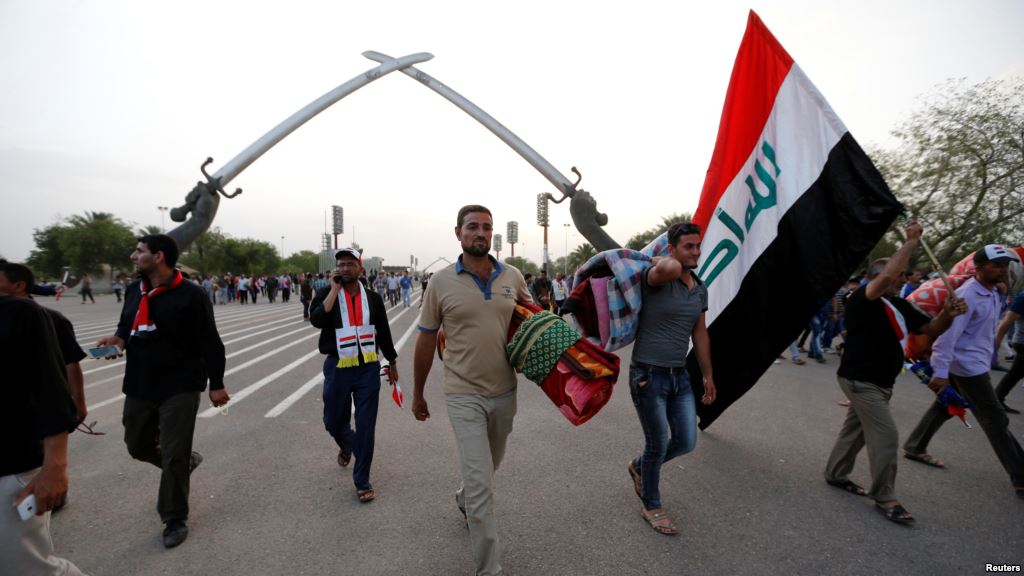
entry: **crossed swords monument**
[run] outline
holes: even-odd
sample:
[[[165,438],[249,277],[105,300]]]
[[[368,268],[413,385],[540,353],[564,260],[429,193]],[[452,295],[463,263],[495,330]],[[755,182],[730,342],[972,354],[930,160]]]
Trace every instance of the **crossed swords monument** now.
[[[596,202],[588,192],[578,188],[582,176],[576,168],[571,168],[577,179],[573,184],[550,163],[521,139],[494,118],[464,97],[414,66],[434,58],[430,53],[417,53],[396,59],[378,52],[368,51],[362,54],[379,65],[349,80],[315,100],[286,119],[257,140],[211,176],[205,168],[214,161],[210,157],[200,166],[206,181],[199,181],[187,196],[185,204],[170,211],[171,220],[183,223],[167,233],[184,249],[211,226],[219,206],[221,196],[232,198],[242,193],[240,188],[231,193],[225,192],[224,187],[267,151],[310,119],[356,90],[392,72],[400,71],[432,90],[474,118],[514,150],[543,175],[561,194],[560,198],[547,194],[549,200],[558,204],[570,197],[570,214],[576,228],[598,252],[621,247],[602,229],[608,220],[608,216],[597,211]]]

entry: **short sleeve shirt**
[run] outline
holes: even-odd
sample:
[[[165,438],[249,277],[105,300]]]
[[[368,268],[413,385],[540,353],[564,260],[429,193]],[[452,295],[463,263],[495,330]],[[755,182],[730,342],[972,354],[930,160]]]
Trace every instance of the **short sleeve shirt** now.
[[[844,378],[872,383],[878,386],[890,388],[903,368],[904,351],[891,316],[883,299],[887,300],[901,315],[908,330],[917,333],[931,320],[930,316],[909,302],[899,297],[884,297],[870,301],[866,296],[866,288],[860,287],[847,299],[845,320],[847,335],[838,375]]]
[[[633,361],[661,367],[672,368],[685,366],[691,335],[701,313],[708,309],[708,297],[706,287],[694,277],[694,285],[691,289],[681,280],[676,280],[661,286],[649,286],[648,275],[652,268],[648,268],[641,275],[642,300],[637,335],[632,357]]]
[[[458,261],[433,275],[425,293],[418,328],[424,332],[435,332],[443,327],[445,340],[444,363],[444,393],[449,394],[470,394],[492,398],[516,389],[517,380],[506,354],[507,335],[517,300],[531,300],[524,278],[518,269],[492,259],[494,270],[486,282],[462,267],[461,256]]]
[[[72,323],[61,312],[48,308],[44,307],[53,322],[54,327],[62,357],[65,365],[77,363],[86,358],[86,354],[77,341]]]

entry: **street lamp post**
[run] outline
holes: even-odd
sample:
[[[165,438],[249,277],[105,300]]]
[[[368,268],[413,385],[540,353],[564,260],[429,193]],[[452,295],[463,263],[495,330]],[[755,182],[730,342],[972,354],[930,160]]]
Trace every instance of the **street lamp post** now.
[[[157,206],[158,210],[160,211],[161,217],[161,228],[162,232],[166,232],[164,213],[170,208],[166,206]]]
[[[570,224],[568,223],[563,224],[564,228],[564,248],[563,275],[567,277],[568,252],[567,249],[567,238],[569,230]]]
[[[282,260],[285,259],[285,252],[284,243],[285,237],[283,234],[281,237],[281,256]]]

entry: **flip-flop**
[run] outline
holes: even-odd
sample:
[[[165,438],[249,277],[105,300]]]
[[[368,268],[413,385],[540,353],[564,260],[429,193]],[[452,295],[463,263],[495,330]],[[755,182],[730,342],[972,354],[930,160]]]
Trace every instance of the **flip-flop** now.
[[[362,490],[357,490],[357,494],[358,498],[361,503],[367,503],[372,501],[375,497],[375,492],[373,488]]]
[[[887,519],[897,524],[908,525],[912,523],[916,520],[902,505],[898,504],[887,508],[877,504],[875,506]]]
[[[347,467],[350,463],[352,457],[352,453],[339,452],[338,458],[337,459],[339,466],[343,467]]]
[[[915,461],[934,467],[942,469],[946,467],[942,461],[927,453],[915,454],[910,452],[904,451],[904,457],[910,460]]]
[[[846,481],[826,480],[827,484],[834,487],[842,489],[852,494],[859,496],[867,496],[868,494],[864,488],[847,479]]]
[[[638,497],[642,499],[642,481],[640,473],[636,471],[635,467],[632,460],[628,463],[628,471],[633,481],[634,489]]]
[[[663,535],[674,535],[678,534],[678,530],[674,524],[665,512],[659,512],[649,516],[641,509],[641,515],[654,530]]]

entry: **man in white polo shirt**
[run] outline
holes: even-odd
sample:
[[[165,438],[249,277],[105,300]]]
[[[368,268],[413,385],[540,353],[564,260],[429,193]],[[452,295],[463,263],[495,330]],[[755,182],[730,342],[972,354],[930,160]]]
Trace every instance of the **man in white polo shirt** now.
[[[492,213],[484,206],[470,205],[459,210],[455,234],[463,247],[458,261],[433,275],[423,298],[414,361],[414,392],[412,411],[417,420],[424,421],[430,416],[423,392],[432,363],[439,329],[444,328],[444,389],[449,418],[454,431],[460,460],[462,485],[456,493],[456,504],[466,517],[477,574],[491,576],[502,574],[493,505],[493,473],[501,463],[516,410],[516,376],[508,361],[505,349],[509,326],[517,300],[532,300],[520,270],[499,262],[489,254],[493,229]]]

